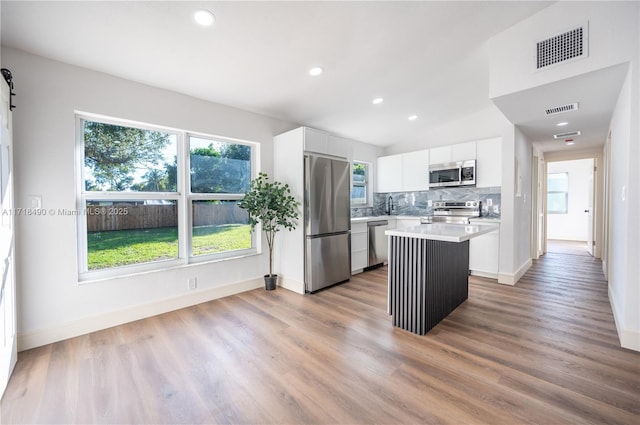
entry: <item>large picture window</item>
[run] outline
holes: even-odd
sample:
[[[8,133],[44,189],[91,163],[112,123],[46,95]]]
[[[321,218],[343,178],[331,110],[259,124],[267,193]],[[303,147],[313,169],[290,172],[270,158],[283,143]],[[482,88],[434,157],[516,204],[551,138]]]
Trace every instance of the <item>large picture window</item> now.
[[[237,207],[237,201],[242,199],[255,172],[254,144],[211,136],[195,136],[186,132],[89,116],[78,116],[78,144],[80,153],[78,210],[80,275],[82,280],[120,275],[126,273],[252,253],[256,251],[246,212]]]

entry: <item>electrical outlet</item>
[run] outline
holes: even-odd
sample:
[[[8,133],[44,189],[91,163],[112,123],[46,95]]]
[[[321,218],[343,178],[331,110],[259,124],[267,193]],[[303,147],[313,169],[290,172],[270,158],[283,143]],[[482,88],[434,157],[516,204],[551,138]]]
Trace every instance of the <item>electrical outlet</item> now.
[[[191,277],[193,278],[189,278],[188,282],[189,290],[193,290],[197,288],[197,278],[195,277]]]
[[[427,200],[427,205],[428,207],[432,207],[433,205],[433,201],[431,200]]]
[[[42,198],[41,196],[37,196],[33,195],[35,196],[27,196],[28,204],[29,204],[29,208],[34,209],[40,209],[42,204]]]
[[[493,205],[492,199],[490,198],[489,197],[486,201],[487,206],[490,207]]]

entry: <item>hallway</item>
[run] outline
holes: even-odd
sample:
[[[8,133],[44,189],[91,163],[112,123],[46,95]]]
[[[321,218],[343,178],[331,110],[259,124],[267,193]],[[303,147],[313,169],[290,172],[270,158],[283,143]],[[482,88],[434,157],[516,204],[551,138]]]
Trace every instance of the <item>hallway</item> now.
[[[579,255],[583,255],[590,256],[587,250],[587,241],[577,241],[561,240],[547,239],[547,253],[562,254]]]

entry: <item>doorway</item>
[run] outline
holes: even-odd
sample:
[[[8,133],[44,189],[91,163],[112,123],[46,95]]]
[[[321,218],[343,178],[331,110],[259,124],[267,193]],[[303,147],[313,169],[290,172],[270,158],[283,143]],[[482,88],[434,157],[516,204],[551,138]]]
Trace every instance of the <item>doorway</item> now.
[[[580,255],[581,254],[595,256],[595,231],[594,184],[595,158],[585,158],[583,159],[567,160],[547,162],[546,183],[546,229],[547,251],[554,252],[558,250],[567,251]]]

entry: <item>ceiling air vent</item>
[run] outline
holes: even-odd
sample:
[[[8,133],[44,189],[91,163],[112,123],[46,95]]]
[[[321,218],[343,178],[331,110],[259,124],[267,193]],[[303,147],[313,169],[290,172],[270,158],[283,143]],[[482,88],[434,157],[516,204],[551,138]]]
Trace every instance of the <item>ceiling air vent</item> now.
[[[570,132],[566,132],[555,134],[553,135],[554,139],[564,139],[570,137],[578,136],[581,135],[581,131],[568,131]]]
[[[572,103],[558,106],[545,109],[545,115],[550,116],[548,115],[553,115],[566,112],[578,110],[578,103],[576,102],[577,103]]]
[[[550,66],[568,61],[582,58],[588,56],[588,26],[585,22],[585,24],[561,34],[543,40],[536,43],[536,71]]]

